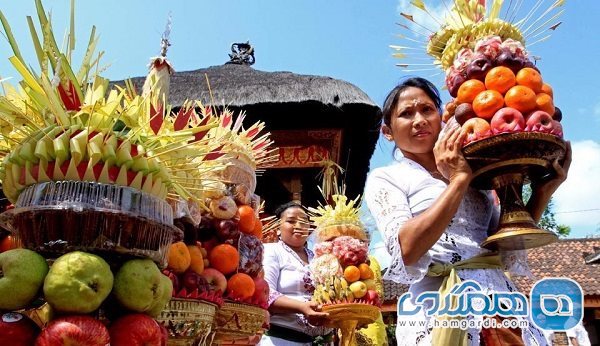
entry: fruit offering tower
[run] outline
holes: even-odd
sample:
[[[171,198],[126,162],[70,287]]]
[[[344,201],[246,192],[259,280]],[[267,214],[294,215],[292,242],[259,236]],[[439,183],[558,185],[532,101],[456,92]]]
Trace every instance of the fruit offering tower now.
[[[537,227],[523,205],[521,193],[523,184],[541,179],[553,173],[552,162],[557,158],[563,158],[566,150],[561,123],[562,113],[555,105],[553,89],[536,63],[538,59],[526,47],[526,41],[530,46],[548,38],[548,31],[555,30],[561,23],[557,21],[564,1],[556,1],[546,9],[538,3],[519,21],[512,21],[520,14],[521,2],[511,3],[503,10],[501,0],[456,0],[442,19],[436,18],[422,1],[412,1],[416,14],[400,13],[407,22],[400,26],[412,32],[404,36],[414,44],[415,40],[408,37],[429,28],[418,20],[421,14],[434,18],[441,26],[426,38],[426,53],[434,59],[433,64],[445,71],[445,83],[452,100],[445,105],[442,119],[448,123],[458,122],[465,136],[463,151],[474,173],[473,186],[482,189],[495,189],[501,201],[502,212],[499,230],[481,245],[492,249],[520,249],[544,245],[557,239],[555,234]],[[408,53],[408,46],[392,46],[397,50],[396,57],[404,59],[400,66],[408,68],[416,65],[417,54]],[[501,9],[505,18],[500,18]]]
[[[202,205],[201,175],[214,147],[204,138],[208,130],[218,125],[216,119],[208,119],[191,107],[176,113],[171,112],[158,79],[151,77],[144,94],[138,95],[131,86],[109,90],[109,82],[97,74],[100,54],[93,54],[98,39],[93,28],[80,70],[75,70],[71,59],[75,41],[73,27],[67,36],[65,53],[59,49],[41,1],[36,1],[39,28],[28,18],[39,67],[38,71],[24,60],[5,17],[0,12],[0,20],[14,54],[9,60],[22,79],[18,85],[3,84],[4,94],[0,96],[0,151],[2,158],[0,173],[3,191],[15,207],[2,214],[1,221],[21,247],[0,253],[0,266],[4,275],[0,280],[0,310],[13,312],[3,314],[0,323],[0,345],[122,345],[141,344],[164,345],[170,331],[155,320],[171,299],[173,288],[172,281],[158,269],[165,265],[170,244],[184,235],[175,225],[170,200],[192,200]]]
[[[359,218],[359,196],[354,200],[348,200],[345,195],[331,195],[331,205],[327,205],[316,208],[309,208],[310,218],[316,228],[315,257],[310,266],[315,288],[313,295],[313,300],[321,305],[324,311],[329,313],[328,327],[340,328],[342,336],[341,345],[349,345],[353,342],[355,330],[361,326],[372,322],[378,317],[381,298],[376,289],[375,274],[369,265],[368,254],[368,238],[364,226]]]
[[[176,221],[185,231],[184,241],[172,245],[167,272],[170,277],[179,276],[175,297],[204,296],[206,291],[217,291],[225,299],[217,313],[214,340],[215,344],[224,344],[262,333],[265,321],[269,290],[267,282],[263,279],[262,262],[263,253],[262,236],[262,223],[258,216],[261,205],[259,197],[254,194],[256,183],[256,169],[271,161],[271,141],[268,133],[264,133],[264,124],[260,122],[253,124],[247,128],[243,128],[244,114],[238,114],[234,120],[234,114],[226,108],[220,113],[213,109],[205,108],[206,117],[217,118],[218,126],[208,131],[206,136],[209,144],[214,144],[216,149],[208,155],[212,158],[219,157],[219,161],[212,161],[205,166],[211,171],[203,176],[203,208],[193,201],[187,203],[187,212],[178,213]],[[199,253],[196,268],[194,268],[194,252]],[[195,217],[193,210],[197,210],[200,217]]]

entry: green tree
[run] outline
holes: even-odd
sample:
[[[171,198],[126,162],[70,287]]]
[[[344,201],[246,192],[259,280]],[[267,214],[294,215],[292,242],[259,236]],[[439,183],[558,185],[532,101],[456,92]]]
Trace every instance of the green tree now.
[[[552,197],[543,213],[538,225],[540,228],[548,230],[553,232],[559,235],[559,237],[567,237],[570,233],[571,229],[570,226],[565,225],[557,223],[553,209],[553,202]],[[526,204],[531,196],[532,191],[530,185],[523,186],[523,200]]]

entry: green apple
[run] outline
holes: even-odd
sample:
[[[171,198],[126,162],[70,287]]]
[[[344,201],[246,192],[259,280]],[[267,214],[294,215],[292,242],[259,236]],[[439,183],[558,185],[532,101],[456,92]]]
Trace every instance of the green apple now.
[[[42,256],[31,250],[19,248],[7,251],[0,254],[0,310],[15,310],[23,308],[36,298],[41,287],[48,272],[48,266],[45,260]]]
[[[96,255],[79,251],[75,251],[64,255],[60,257],[53,263],[45,280],[43,289],[46,301],[57,311],[68,313],[89,313],[97,309],[110,293],[113,285],[113,275],[109,265],[100,257]]]
[[[163,299],[163,292],[166,286],[163,282],[163,275],[155,263],[149,259],[135,259],[127,262],[120,268],[115,277],[115,282],[113,290],[114,295],[121,305],[130,310],[137,312],[147,312],[156,307],[158,301]]]
[[[365,279],[367,280],[362,280],[365,284],[366,285],[368,290],[375,290],[376,292],[377,288],[376,281],[373,279]]]
[[[173,290],[173,286],[172,282],[170,278],[161,273],[161,287],[162,295],[156,300],[154,305],[146,313],[153,317],[157,317],[165,307],[170,300],[172,295]]]
[[[357,281],[352,283],[349,287],[355,299],[359,299],[366,295],[367,291],[368,291],[367,287],[365,283],[361,281]]]

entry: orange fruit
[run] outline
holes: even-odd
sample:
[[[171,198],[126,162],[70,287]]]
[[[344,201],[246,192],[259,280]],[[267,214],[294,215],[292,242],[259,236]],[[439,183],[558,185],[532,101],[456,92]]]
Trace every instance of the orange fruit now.
[[[475,79],[471,79],[466,81],[459,87],[456,99],[457,104],[466,103],[472,103],[476,96],[480,93],[486,90],[484,83],[479,80]]]
[[[503,66],[498,66],[493,68],[486,74],[485,79],[485,85],[488,90],[495,90],[503,94],[516,84],[516,77],[512,70],[507,67]]]
[[[180,241],[181,242],[172,243],[169,248],[168,257],[168,268],[172,269],[176,273],[182,273],[186,271],[189,267],[191,263],[191,256],[189,250],[184,242]]]
[[[190,254],[191,260],[189,268],[190,269],[198,274],[202,274],[204,270],[204,258],[201,247],[200,247],[196,245],[187,245],[188,250]]]
[[[242,300],[247,299],[253,296],[255,289],[255,284],[253,279],[249,275],[242,273],[237,273],[230,277],[227,283],[227,296],[234,299],[240,299]]]
[[[551,115],[555,113],[555,109],[552,98],[551,96],[545,93],[538,93],[536,96],[536,101],[537,109],[540,110],[544,111]]]
[[[520,85],[517,85],[513,87],[505,94],[504,99],[506,106],[514,108],[518,110],[524,114],[529,112],[535,109],[537,105],[536,102],[536,95],[532,89],[528,87]]]
[[[231,245],[227,244],[221,244],[216,246],[210,251],[209,256],[209,261],[211,266],[225,275],[231,274],[238,268],[239,260],[239,254],[236,248]]]
[[[492,118],[495,113],[504,106],[504,100],[502,96],[498,91],[494,90],[485,90],[477,95],[473,101],[472,106],[474,111],[478,117],[488,120]]]
[[[362,263],[358,266],[360,273],[360,279],[362,280],[373,279],[374,277],[374,273],[373,271],[367,263]]]
[[[346,282],[351,283],[359,280],[361,276],[361,273],[358,267],[352,265],[348,266],[344,269],[344,278],[348,281]]]
[[[262,237],[263,225],[260,219],[257,219],[255,222],[255,226],[252,232],[252,236],[253,235],[259,239],[263,240],[262,239]]]
[[[517,73],[516,78],[516,84],[528,87],[534,91],[534,93],[538,93],[542,91],[543,81],[541,76],[539,72],[532,68],[523,68]]]
[[[238,207],[239,220],[238,225],[239,230],[244,233],[248,234],[252,234],[254,229],[257,218],[255,214],[254,209],[248,205],[243,205]]]
[[[548,84],[547,83],[543,83],[541,90],[541,92],[542,92],[549,95],[552,99],[553,97],[553,91],[552,87]]]

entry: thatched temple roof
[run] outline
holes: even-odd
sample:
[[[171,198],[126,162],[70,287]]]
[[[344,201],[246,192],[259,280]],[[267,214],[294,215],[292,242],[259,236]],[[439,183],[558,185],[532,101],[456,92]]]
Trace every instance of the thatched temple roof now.
[[[289,72],[268,72],[257,70],[247,65],[237,64],[226,64],[191,71],[175,72],[170,78],[169,102],[176,108],[188,100],[200,100],[203,104],[220,107],[226,106],[234,111],[244,110],[249,123],[259,120],[265,121],[268,130],[296,130],[343,129],[340,165],[348,171],[343,178],[347,186],[347,195],[354,196],[362,193],[371,158],[379,133],[378,125],[381,118],[381,110],[361,89],[347,82],[328,77],[296,74]],[[145,77],[136,77],[131,80],[139,92],[141,90]],[[320,196],[311,196],[310,199],[318,199]],[[303,199],[307,190],[303,188]],[[308,181],[307,185],[317,185]],[[123,81],[113,82],[122,85]],[[311,173],[317,182],[316,174]],[[210,93],[207,82],[207,78],[210,85]]]

